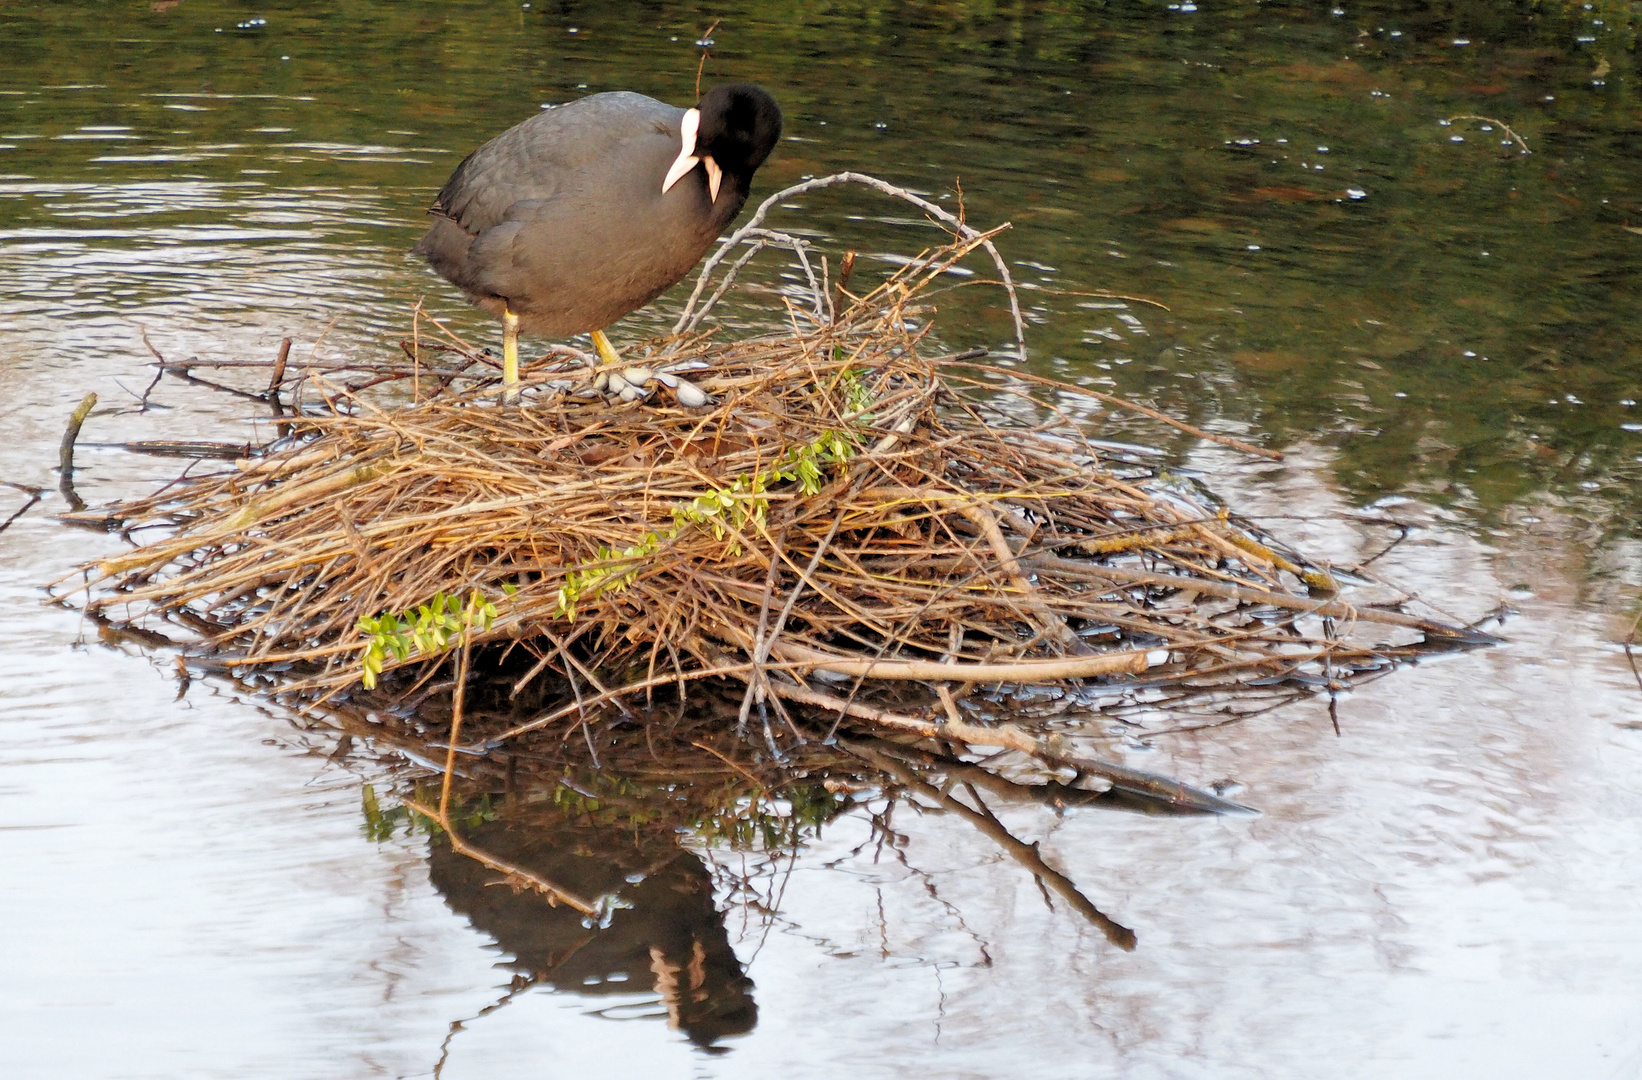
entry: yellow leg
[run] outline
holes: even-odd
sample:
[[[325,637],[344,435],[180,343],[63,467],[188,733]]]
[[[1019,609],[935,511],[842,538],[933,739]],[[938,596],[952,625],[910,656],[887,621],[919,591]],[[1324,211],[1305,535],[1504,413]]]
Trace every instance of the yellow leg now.
[[[619,364],[623,362],[602,330],[593,330],[590,335],[603,365]]]
[[[503,346],[503,365],[502,380],[504,405],[513,403],[518,399],[519,369],[518,342],[519,318],[510,308],[504,305],[503,320],[504,333]]]

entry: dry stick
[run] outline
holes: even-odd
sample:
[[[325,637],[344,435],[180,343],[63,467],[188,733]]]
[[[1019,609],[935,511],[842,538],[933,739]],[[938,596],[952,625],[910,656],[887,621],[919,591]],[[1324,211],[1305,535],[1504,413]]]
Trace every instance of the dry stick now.
[[[859,183],[917,206],[950,226],[966,240],[977,240],[982,234],[942,208],[901,188],[866,174],[843,172],[793,185],[768,197],[745,224],[722,243],[704,265],[693,291],[672,332],[677,335],[690,327],[696,303],[705,287],[713,270],[726,255],[761,226],[771,209],[786,200],[805,193],[845,183]],[[1006,263],[990,240],[986,239],[980,243],[992,257],[1009,297],[1019,359],[1026,360],[1025,326],[1014,284]]]
[[[869,744],[885,755],[899,759],[915,767],[920,764],[940,772],[943,776],[960,780],[967,786],[978,785],[1004,797],[1012,803],[1026,800],[1058,809],[1069,807],[1097,805],[1108,800],[1110,789],[1094,790],[1047,777],[1035,784],[1006,777],[984,766],[953,755],[951,751],[939,752],[923,746],[906,744],[879,737],[860,736],[871,740]]]
[[[59,446],[59,491],[67,500],[75,513],[83,510],[85,505],[75,491],[73,481],[75,444],[83,424],[98,401],[97,393],[87,393],[71,415]]]
[[[731,265],[717,287],[686,327],[686,331],[693,330],[729,289],[735,281],[740,270],[754,257],[768,245],[767,241],[760,239],[754,241],[746,252]]]
[[[578,708],[581,713],[580,727],[595,767],[599,765],[597,752],[592,740],[587,718],[587,709],[582,704],[580,690],[575,681],[575,672],[579,672],[599,694],[602,698],[612,701],[624,715],[629,715],[629,711],[621,699],[621,690],[611,694],[590,669],[579,661],[560,638],[544,627],[539,627],[540,632],[556,647],[558,654],[566,661],[566,667],[562,669],[577,699]]]
[[[1139,650],[1065,658],[1024,659],[992,663],[947,663],[939,661],[893,660],[862,658],[827,652],[794,643],[775,642],[770,651],[790,665],[845,675],[896,680],[926,681],[946,679],[966,683],[1002,682],[1037,685],[1065,680],[1120,674],[1142,674],[1151,666],[1153,654],[1160,653],[1166,658],[1168,649]]]
[[[283,339],[274,363],[266,393],[269,401],[278,407],[278,391],[284,377],[287,363],[292,344],[292,339],[288,337]]]
[[[1108,780],[1115,787],[1145,793],[1180,808],[1217,813],[1250,813],[1253,809],[1167,778],[1081,755],[1067,749],[1060,737],[1037,738],[1016,725],[1008,723],[987,727],[951,720],[940,722],[902,714],[843,699],[804,684],[794,685],[774,681],[771,689],[787,699],[856,717],[887,728],[972,746],[987,746],[1017,751],[1050,765],[1068,767]],[[953,665],[935,665],[950,670]]]
[[[824,540],[818,545],[804,572],[800,576],[777,618],[774,626],[766,636],[763,632],[763,612],[760,617],[759,636],[754,644],[753,659],[754,678],[750,680],[741,706],[739,724],[744,728],[749,715],[755,686],[766,689],[768,680],[763,671],[763,665],[767,662],[771,649],[777,641],[803,589],[810,581],[825,552],[836,536],[846,512],[841,508]],[[773,582],[779,559],[771,559],[771,582]]]
[[[240,444],[206,441],[184,441],[138,440],[124,443],[97,443],[88,445],[126,450],[130,452],[162,456],[221,459],[226,460],[246,460],[258,447],[249,443]]]
[[[465,688],[470,665],[471,647],[471,626],[464,624],[458,658],[457,672],[452,704],[452,718],[446,759],[442,778],[438,814],[442,825],[448,821],[449,802],[456,754],[465,701]]]
[[[853,250],[846,250],[840,261],[838,279],[834,287],[834,294],[830,301],[835,310],[842,305],[844,297],[849,296],[846,289],[857,258],[857,252]],[[833,321],[837,322],[835,313]]]
[[[706,61],[710,53],[711,35],[722,20],[717,18],[697,39],[697,43],[702,50],[694,85],[696,100],[701,100],[700,83]]]
[[[749,238],[754,241],[749,252],[737,261],[736,267],[743,265],[759,250],[770,245],[791,248],[795,254],[811,288],[811,300],[814,306],[813,320],[818,328],[828,324],[825,309],[826,296],[823,285],[816,277],[808,257],[808,252],[812,246],[805,240],[787,233],[761,228],[745,231],[744,241]],[[711,299],[692,317],[691,328],[695,327],[727,289],[730,278],[728,273]]]
[[[413,371],[409,363],[413,358],[411,338],[404,338],[397,344],[407,358],[406,363],[344,359],[320,362],[313,368],[323,373],[334,373],[344,371],[364,373],[395,372],[408,377]],[[203,358],[194,356],[186,364],[191,369],[205,368],[214,369],[254,369],[264,372],[271,369],[270,362],[258,360]],[[424,343],[423,349],[447,352],[459,352],[454,347]],[[453,373],[456,369],[424,368],[424,374]]]
[[[71,483],[71,478],[74,468],[74,452],[77,439],[83,424],[98,401],[98,394],[88,392],[72,413],[60,442],[59,453],[59,471],[61,476]]]
[[[1087,655],[1090,650],[1070,629],[1063,618],[1049,609],[1038,592],[1020,570],[1015,552],[1011,548],[994,518],[980,505],[961,508],[960,512],[980,529],[999,560],[1006,575],[1015,588],[1021,593],[1025,602],[1044,622],[1042,629],[1055,637],[1061,646],[1077,654]]]
[[[147,336],[145,327],[140,327],[143,343],[159,364],[161,376],[168,370],[186,380],[196,384],[244,398],[261,402],[266,400],[265,396],[194,376],[190,369],[198,357],[191,357],[189,361],[178,364],[167,362],[161,353],[152,345]],[[158,375],[143,396],[144,407],[148,394],[159,381]]]
[[[511,686],[509,698],[514,698],[543,671],[550,666],[557,653],[544,650],[534,665]],[[557,650],[561,652],[585,633],[592,629],[593,624],[589,623],[571,633],[561,645],[555,641]],[[571,681],[572,690],[576,689],[574,682]]]
[[[267,499],[253,500],[222,523],[200,534],[185,534],[174,539],[147,546],[125,556],[100,562],[97,567],[106,577],[148,565],[157,565],[198,548],[233,540],[236,534],[289,507],[332,495],[345,489],[388,474],[397,466],[390,463],[372,461],[345,468],[322,479],[281,488]]]
[[[244,476],[258,478],[261,473],[294,473],[331,460],[337,456],[338,448],[333,445],[324,445],[317,448],[296,453],[287,452],[282,454],[238,461],[235,466]]]
[[[139,411],[147,411],[147,400],[153,389],[158,385],[166,370],[167,364],[164,358],[149,340],[145,326],[139,323],[138,326],[141,339],[145,347],[158,363],[158,370],[154,378],[144,392],[140,399],[141,407]]]
[[[740,707],[737,726],[738,733],[744,733],[755,698],[761,702],[764,698],[763,675],[758,665],[765,654],[765,641],[770,603],[781,560],[775,549],[784,539],[785,533],[784,529],[772,543],[772,552],[768,561],[763,598],[761,602],[754,640],[753,660],[754,668],[753,677],[748,680]],[[803,586],[801,581],[795,588],[795,592]]]
[[[836,309],[834,303],[832,285],[830,279],[828,259],[824,253],[820,257],[821,277],[825,303],[824,324],[829,325],[836,322]]]
[[[883,771],[895,776],[904,786],[957,813],[1000,846],[1004,851],[1065,899],[1077,911],[1100,930],[1113,945],[1130,952],[1136,947],[1136,934],[1102,913],[1081,892],[1073,881],[1047,864],[1036,844],[1028,844],[1015,837],[980,802],[980,810],[971,807],[921,778],[908,766],[867,746],[840,740],[839,745]]]

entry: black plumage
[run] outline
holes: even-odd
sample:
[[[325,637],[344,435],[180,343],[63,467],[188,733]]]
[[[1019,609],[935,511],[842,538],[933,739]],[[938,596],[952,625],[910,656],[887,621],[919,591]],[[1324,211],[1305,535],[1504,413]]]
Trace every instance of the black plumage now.
[[[632,92],[599,93],[537,114],[479,147],[458,166],[431,207],[436,220],[414,250],[474,303],[507,321],[509,312],[523,330],[555,337],[600,330],[650,301],[686,275],[745,204],[753,175],[780,139],[781,112],[769,94],[752,84],[733,84],[710,89],[695,110],[683,110]],[[671,167],[686,171],[664,190]],[[683,145],[694,126],[694,147]]]

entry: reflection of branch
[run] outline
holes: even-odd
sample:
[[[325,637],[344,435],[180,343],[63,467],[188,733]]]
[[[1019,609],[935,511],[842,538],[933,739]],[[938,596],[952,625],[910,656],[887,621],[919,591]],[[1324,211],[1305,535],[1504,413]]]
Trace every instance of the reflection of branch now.
[[[1637,620],[1635,620],[1623,644],[1624,651],[1632,671],[1637,680],[1639,689],[1642,689],[1642,670],[1639,670],[1636,658],[1633,651],[1639,627],[1642,627],[1642,614],[1639,614]]]
[[[562,902],[586,915],[597,916],[599,911],[594,904],[530,871],[486,852],[467,843],[461,838],[447,815],[414,799],[406,799],[404,804],[418,813],[438,823],[448,837],[452,850],[497,871],[542,893],[550,903]]]
[[[441,1044],[439,1058],[432,1070],[431,1074],[434,1080],[440,1080],[444,1068],[448,1060],[452,1041],[457,1034],[466,1029],[466,1025],[484,1017],[510,1004],[517,995],[537,985],[537,979],[529,976],[516,976],[511,982],[507,991],[496,1001],[486,1006],[473,1016],[465,1020],[456,1020],[451,1022],[447,1034]]]
[[[1532,152],[1522,138],[1508,125],[1503,122],[1493,118],[1472,114],[1462,114],[1447,118],[1445,124],[1450,124],[1456,120],[1475,120],[1497,125],[1506,132],[1518,146],[1521,154],[1528,155]]]
[[[1173,806],[1217,813],[1250,813],[1250,808],[1168,778],[1074,753],[1058,738],[1038,738],[1013,723],[983,726],[952,718],[942,722],[900,714],[815,689],[808,684],[770,683],[772,690],[785,698],[863,719],[885,728],[911,732],[924,737],[945,739],[974,746],[987,746],[1019,751],[1048,764],[1066,766],[1110,781],[1114,786],[1137,791],[1165,800]]]
[[[761,797],[767,790],[766,784],[744,767],[711,746],[698,740],[691,740],[690,745],[709,753],[723,762],[753,784]]]
[[[1111,943],[1126,951],[1132,951],[1137,944],[1134,932],[1104,915],[1078,889],[1075,883],[1045,862],[1035,844],[1028,844],[1014,837],[984,805],[978,810],[931,785],[907,766],[865,745],[839,740],[840,746],[900,780],[908,788],[962,816],[1061,896],[1104,934]]]
[[[940,895],[935,875],[913,865],[907,853],[905,844],[891,843],[891,848],[897,860],[906,871],[919,879],[930,898],[942,907],[959,928],[972,939],[982,960],[982,967],[991,967],[993,960],[986,939],[969,926],[958,906]],[[934,968],[938,978],[939,964],[935,964]]]
[[[4,522],[0,522],[0,531],[4,531],[8,527],[42,499],[43,495],[43,489],[34,489],[29,492],[29,498],[24,505],[8,517]]]
[[[922,764],[938,770],[946,776],[982,787],[1009,800],[1030,802],[1058,809],[1099,804],[1110,799],[1110,790],[1096,791],[1052,780],[1039,783],[1025,783],[1010,779],[980,765],[920,747],[910,747],[883,740],[872,740],[880,751],[913,765]]]
[[[437,808],[428,807],[417,800],[407,799],[406,805],[438,823],[448,837],[453,851],[529,885],[546,896],[550,904],[561,901],[586,915],[597,916],[598,910],[594,904],[517,865],[489,854],[466,843],[459,835],[449,817],[449,807],[456,751],[463,717],[464,692],[468,675],[471,650],[472,611],[470,606],[463,629],[453,701],[452,717],[447,755],[442,777],[440,798]]]

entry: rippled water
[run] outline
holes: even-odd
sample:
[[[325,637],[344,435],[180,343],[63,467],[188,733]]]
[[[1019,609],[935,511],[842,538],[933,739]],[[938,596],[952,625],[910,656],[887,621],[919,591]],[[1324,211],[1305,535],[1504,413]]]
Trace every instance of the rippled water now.
[[[728,5],[708,16],[677,6],[338,3],[321,10],[189,1],[109,8],[80,2],[0,9],[0,477],[1,520],[42,487],[45,498],[0,534],[0,926],[0,1058],[16,1076],[429,1076],[523,1075],[1196,1076],[1636,1076],[1642,1069],[1642,920],[1637,919],[1642,691],[1619,645],[1638,610],[1642,400],[1636,4],[1346,4],[1286,4]],[[974,222],[1014,221],[1003,246],[1027,285],[1037,365],[1151,399],[1189,420],[1283,444],[1285,464],[1252,464],[1183,440],[1168,449],[1234,503],[1317,556],[1352,561],[1411,531],[1376,567],[1464,620],[1509,601],[1508,645],[1398,671],[1344,699],[1337,738],[1321,702],[1128,751],[1131,763],[1201,783],[1228,777],[1261,817],[1189,820],[1003,804],[998,813],[1140,940],[1121,953],[959,820],[901,814],[899,853],[879,853],[862,812],[832,822],[798,854],[773,916],[724,894],[721,938],[750,979],[755,1023],[706,1052],[672,1025],[655,973],[507,992],[530,943],[474,905],[421,837],[368,838],[360,789],[381,767],[208,680],[179,698],[168,655],[102,641],[70,612],[42,606],[39,586],[120,543],[56,523],[55,447],[66,415],[87,390],[102,398],[82,437],[78,492],[95,503],[173,479],[179,464],[114,448],[125,439],[249,438],[256,426],[234,400],[167,379],[137,408],[153,373],[141,333],[167,357],[269,357],[285,335],[304,353],[376,349],[398,338],[417,299],[479,339],[495,333],[408,256],[430,194],[472,145],[548,101],[619,86],[688,101],[703,26],[722,13],[707,77],[764,80],[787,106],[789,135],[756,190],[851,166],[964,203]],[[788,221],[872,254],[914,251],[924,234],[900,209],[858,195],[810,198]],[[956,344],[1006,339],[1004,312],[973,289],[938,322]],[[683,839],[702,867],[743,856]],[[654,312],[622,323],[617,340],[664,325]],[[1158,300],[1169,308],[1076,295],[1097,289]],[[1503,120],[1534,150],[1505,146]]]

